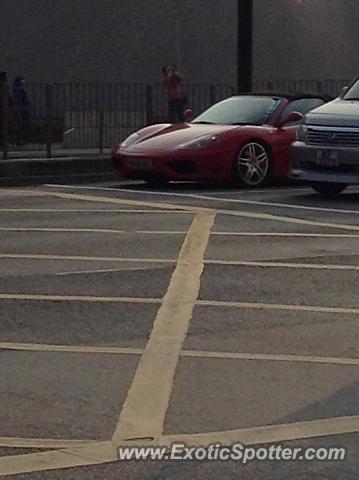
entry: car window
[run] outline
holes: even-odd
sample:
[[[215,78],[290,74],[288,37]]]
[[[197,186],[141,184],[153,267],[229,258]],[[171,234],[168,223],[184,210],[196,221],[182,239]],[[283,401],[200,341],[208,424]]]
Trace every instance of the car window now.
[[[266,123],[276,110],[282,101],[276,98],[261,96],[239,96],[237,97],[232,97],[216,104],[194,119],[191,123],[200,123],[236,125],[261,125]]]
[[[358,80],[354,82],[354,83],[347,91],[344,96],[344,99],[347,100],[359,100],[359,80]]]
[[[324,100],[320,98],[305,98],[301,99],[292,100],[284,111],[282,115],[283,120],[288,117],[289,113],[296,111],[300,113],[304,116],[310,111],[324,104]],[[293,122],[287,125],[295,125],[300,123],[300,121],[296,122]]]

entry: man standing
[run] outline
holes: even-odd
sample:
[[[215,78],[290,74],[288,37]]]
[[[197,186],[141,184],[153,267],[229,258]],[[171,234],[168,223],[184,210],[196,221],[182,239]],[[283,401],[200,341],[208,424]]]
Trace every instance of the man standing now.
[[[164,77],[163,83],[168,95],[169,119],[170,123],[184,122],[184,116],[185,98],[182,85],[183,85],[184,78],[182,74],[178,72],[175,68],[167,65],[162,70]]]
[[[8,137],[8,122],[10,99],[9,101],[7,73],[5,72],[0,72],[0,147],[6,149]]]
[[[26,82],[24,77],[18,77],[14,79],[13,88],[13,99],[16,107],[21,116],[21,137],[22,142],[26,141],[29,137],[30,125],[30,104],[28,96],[25,88]]]

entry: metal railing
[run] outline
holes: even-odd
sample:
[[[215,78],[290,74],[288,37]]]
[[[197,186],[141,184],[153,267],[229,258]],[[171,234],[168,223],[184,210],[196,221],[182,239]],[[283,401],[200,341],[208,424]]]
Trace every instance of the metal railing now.
[[[30,84],[27,89],[31,104],[31,128],[24,145],[17,145],[11,133],[11,121],[8,108],[3,107],[1,113],[2,149],[4,158],[15,152],[32,151],[44,151],[49,158],[59,150],[85,149],[100,152],[115,145],[135,130],[149,124],[167,121],[168,110],[166,94],[162,84],[147,85],[143,84]],[[254,81],[252,90],[259,93],[273,92],[287,94],[302,93],[328,95],[334,97],[338,95],[342,88],[349,81],[343,80],[309,80],[287,81]],[[196,115],[216,102],[235,94],[234,86],[223,84],[188,84],[183,87],[190,107]]]

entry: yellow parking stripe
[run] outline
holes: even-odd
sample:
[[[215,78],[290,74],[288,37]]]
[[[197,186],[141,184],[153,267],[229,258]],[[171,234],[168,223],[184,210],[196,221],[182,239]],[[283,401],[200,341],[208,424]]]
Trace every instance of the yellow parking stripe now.
[[[196,214],[180,252],[176,268],[172,276],[170,284],[156,317],[150,337],[140,361],[133,381],[130,388],[113,436],[113,441],[118,443],[124,440],[139,438],[159,438],[162,433],[165,418],[171,394],[176,367],[189,326],[200,287],[200,279],[204,266],[203,261],[210,235],[210,231],[214,223],[215,214]]]
[[[184,443],[193,446],[207,446],[217,443],[228,446],[238,443],[245,445],[256,445],[277,443],[298,440],[325,437],[336,435],[354,433],[359,432],[359,416],[354,416],[350,417],[342,417],[278,425],[267,426],[219,432],[214,432],[202,434],[187,434],[166,436],[161,439],[161,444],[171,445],[174,442]]]

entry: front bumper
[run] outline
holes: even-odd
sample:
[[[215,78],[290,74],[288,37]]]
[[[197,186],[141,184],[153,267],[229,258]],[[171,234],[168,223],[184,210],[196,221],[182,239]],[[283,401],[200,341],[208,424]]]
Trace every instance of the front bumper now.
[[[159,154],[147,154],[143,152],[138,152],[120,151],[113,154],[112,158],[114,167],[120,177],[134,179],[161,179],[182,181],[219,180],[227,180],[232,177],[233,152],[200,152],[196,153],[190,152],[177,152],[171,155],[158,153]],[[137,160],[140,165],[143,161],[150,162],[151,168],[135,168],[133,165]]]
[[[308,145],[302,142],[297,141],[292,144],[290,151],[290,155],[291,165],[289,175],[291,179],[309,182],[323,182],[353,184],[359,184],[359,149],[347,147],[329,147]],[[317,165],[317,159],[318,151],[328,151],[337,153],[338,163],[336,166],[325,167]]]

